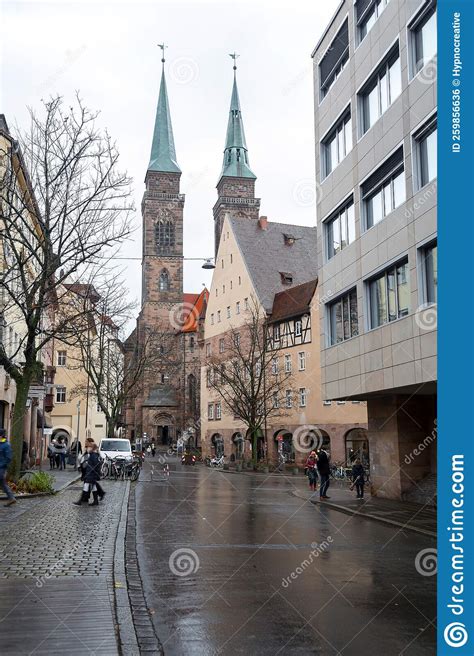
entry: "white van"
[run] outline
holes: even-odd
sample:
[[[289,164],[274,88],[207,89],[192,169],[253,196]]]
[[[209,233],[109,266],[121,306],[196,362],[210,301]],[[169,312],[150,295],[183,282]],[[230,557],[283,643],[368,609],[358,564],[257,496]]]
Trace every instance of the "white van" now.
[[[100,441],[99,448],[99,453],[102,458],[108,457],[109,458],[121,457],[130,458],[132,457],[131,443],[128,439],[110,438],[105,438]]]

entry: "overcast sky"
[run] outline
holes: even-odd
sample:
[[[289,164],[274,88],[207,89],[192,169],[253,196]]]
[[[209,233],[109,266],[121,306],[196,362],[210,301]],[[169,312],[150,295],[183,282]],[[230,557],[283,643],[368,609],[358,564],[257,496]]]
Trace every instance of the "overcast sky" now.
[[[261,213],[271,220],[308,225],[315,225],[313,97],[311,52],[336,8],[339,0],[299,0],[291,2],[277,0],[231,1],[115,2],[7,2],[1,2],[1,111],[11,126],[27,127],[27,106],[39,107],[40,99],[59,93],[69,100],[78,89],[88,107],[102,111],[100,119],[117,141],[123,166],[134,179],[134,194],[138,211],[144,189],[144,178],[149,159],[161,69],[159,43],[168,43],[166,73],[178,162],[182,170],[181,190],[185,195],[184,252],[187,257],[210,257],[214,253],[212,208],[216,199],[216,184],[221,169],[232,82],[232,61],[227,53],[238,52],[238,83],[251,167],[257,176],[256,195],[261,198]],[[185,262],[185,291],[201,291],[203,282],[209,285],[211,274],[201,269],[201,263]],[[137,210],[134,240],[122,249],[124,257],[141,258],[141,215]],[[140,261],[125,261],[131,294],[140,297]]]

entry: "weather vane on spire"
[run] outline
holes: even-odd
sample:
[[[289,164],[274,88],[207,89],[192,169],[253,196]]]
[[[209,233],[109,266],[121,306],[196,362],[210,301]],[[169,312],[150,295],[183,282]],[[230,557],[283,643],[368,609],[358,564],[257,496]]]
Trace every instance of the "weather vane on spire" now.
[[[236,62],[237,58],[241,55],[237,54],[234,50],[234,53],[230,53],[229,55],[233,60],[234,61],[233,70],[236,71],[237,69]]]
[[[158,44],[158,45],[162,51],[162,58],[161,60],[164,66],[165,60],[165,50],[168,46],[167,47],[164,43],[162,44]]]

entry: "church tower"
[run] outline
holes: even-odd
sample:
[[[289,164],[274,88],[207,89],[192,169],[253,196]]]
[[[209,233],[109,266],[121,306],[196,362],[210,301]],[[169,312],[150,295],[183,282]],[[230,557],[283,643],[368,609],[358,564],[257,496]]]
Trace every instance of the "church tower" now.
[[[215,254],[217,254],[224,219],[227,214],[248,219],[259,219],[260,199],[255,198],[255,185],[256,177],[250,168],[248,152],[245,136],[236,77],[236,60],[238,55],[234,54],[230,55],[234,61],[233,71],[234,75],[222,171],[217,185],[218,199],[213,209],[215,228]]]
[[[163,305],[182,302],[183,284],[182,258],[183,254],[183,221],[184,195],[180,194],[180,185],[181,171],[177,162],[167,91],[163,60],[163,67],[149,164],[145,179],[146,188],[142,203],[143,230],[142,295],[142,306],[147,303]]]

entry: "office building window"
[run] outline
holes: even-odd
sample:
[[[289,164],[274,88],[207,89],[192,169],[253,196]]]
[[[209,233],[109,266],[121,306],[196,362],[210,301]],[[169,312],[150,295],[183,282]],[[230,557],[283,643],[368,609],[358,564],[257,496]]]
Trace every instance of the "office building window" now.
[[[304,352],[299,352],[298,355],[298,367],[299,371],[304,371],[306,367],[306,353]]]
[[[293,404],[292,391],[290,390],[286,390],[285,395],[285,404],[287,408],[291,408]]]
[[[431,304],[437,303],[437,243],[433,243],[421,249],[421,259],[424,294],[424,303]]]
[[[245,310],[248,310],[249,309],[249,305],[248,298],[245,298],[244,301],[244,306]]]
[[[275,409],[279,408],[279,401],[278,392],[273,392],[272,397],[272,407]]]
[[[379,118],[401,93],[401,71],[398,44],[395,48],[378,68],[374,74],[366,84],[359,94],[362,113],[361,131],[363,135]]]
[[[415,171],[415,185],[418,190],[437,177],[437,126],[436,119],[432,120],[414,135]]]
[[[433,2],[429,0],[415,21],[409,26],[410,32],[411,56],[411,77],[415,76],[437,53],[437,40],[436,9]]]
[[[271,373],[275,375],[278,373],[278,358],[276,357],[275,356],[272,360],[271,367]]]
[[[382,325],[408,315],[409,309],[409,289],[408,276],[409,274],[408,263],[407,259],[391,267],[368,282],[369,289],[370,321],[371,328],[375,328]]]
[[[330,344],[333,345],[359,335],[358,326],[358,316],[357,295],[356,288],[349,292],[328,305],[330,329]]]
[[[236,314],[239,315],[240,313],[240,302],[238,302],[240,301],[236,302]]]
[[[349,244],[355,241],[355,225],[354,206],[352,201],[341,209],[337,210],[333,216],[325,222],[326,229],[327,251],[327,257],[330,259]]]
[[[221,404],[219,401],[215,406],[215,416],[216,420],[220,420],[222,417],[222,409]]]
[[[375,225],[405,201],[406,196],[405,189],[405,183],[403,159],[403,147],[400,147],[363,183],[361,188],[362,198],[363,213],[365,217],[365,228],[368,229]]]
[[[273,326],[273,340],[276,342],[280,341],[280,328],[279,324],[277,324]]]
[[[321,145],[322,149],[322,162],[323,162],[321,179],[327,177],[352,149],[352,124],[350,110],[338,121],[336,125],[323,140]]]
[[[291,355],[287,354],[284,357],[284,364],[285,372],[287,373],[291,373],[292,369],[292,364]]]
[[[345,21],[326,52],[319,65],[320,91],[320,98],[323,99],[342,71],[349,59],[349,39],[348,20]]]
[[[218,323],[221,322],[221,313],[220,309],[217,313],[217,321]]]
[[[306,388],[300,388],[299,391],[299,406],[302,407],[306,407],[307,403],[307,392]]]
[[[294,323],[295,331],[295,336],[299,336],[298,337],[302,335],[302,322],[299,318],[297,321],[296,319]]]
[[[231,310],[230,306],[227,306],[227,318],[230,318],[231,316]]]
[[[66,366],[67,362],[67,352],[64,350],[62,350],[57,352],[57,366]]]
[[[213,403],[209,403],[208,406],[208,419],[212,420],[213,418],[214,420],[214,405]]]
[[[223,353],[225,349],[225,341],[222,337],[220,340],[219,338],[219,353]]]
[[[66,387],[64,386],[57,386],[56,389],[56,403],[66,403]]]
[[[356,17],[359,41],[359,43],[363,40],[375,23],[387,5],[390,0],[357,0],[355,9],[356,11]]]

